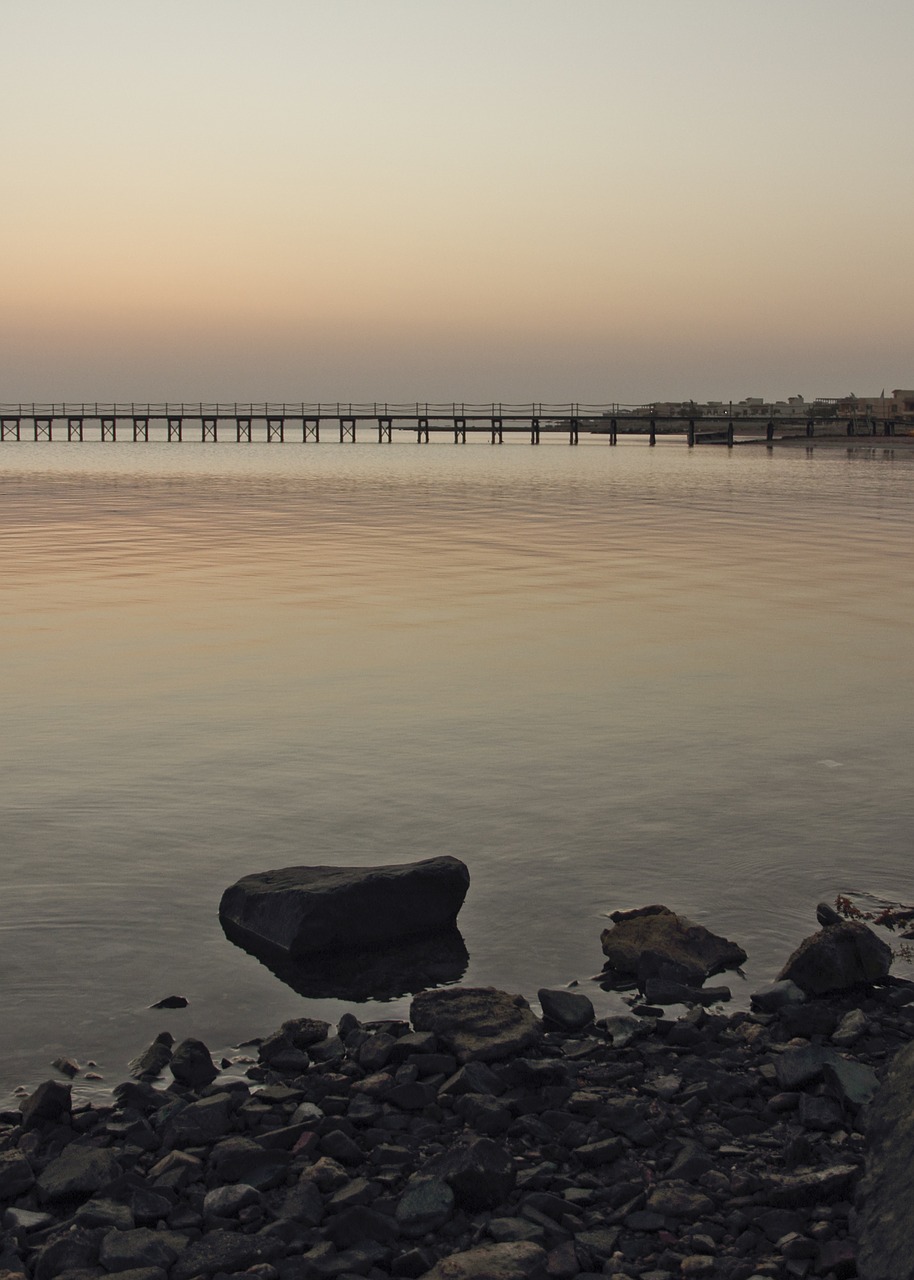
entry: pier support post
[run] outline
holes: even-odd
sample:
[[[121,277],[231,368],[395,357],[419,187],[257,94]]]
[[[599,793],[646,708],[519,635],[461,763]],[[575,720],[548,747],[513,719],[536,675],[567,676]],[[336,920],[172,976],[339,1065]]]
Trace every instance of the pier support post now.
[[[5,416],[0,419],[0,442],[10,439],[21,440],[20,421],[20,417],[7,417]]]
[[[770,443],[774,441],[774,424],[773,420],[769,419],[766,429],[766,441]]]
[[[147,416],[133,416],[132,420],[133,426],[133,441],[136,442],[140,441],[149,442],[149,420]]]
[[[116,417],[106,416],[100,417],[100,427],[101,433],[100,438],[102,442],[109,441],[116,441]]]
[[[236,417],[235,421],[236,429],[236,443],[246,442],[251,444],[252,438],[251,417]]]
[[[183,417],[179,416],[167,416],[167,442],[181,442],[183,439]]]
[[[541,421],[539,417],[533,417],[531,420],[531,427],[530,444],[539,446],[541,433]]]
[[[649,445],[652,447],[656,445],[656,419],[652,416],[649,421]]]
[[[320,420],[317,416],[313,418],[303,418],[303,431],[302,442],[305,443],[311,440],[315,442],[319,442],[319,429]]]
[[[501,417],[492,417],[490,421],[490,442],[492,445],[499,444],[503,444],[503,421]]]
[[[391,417],[378,417],[377,421],[378,425],[378,443],[392,443],[392,421]]]
[[[201,442],[211,441],[215,443],[217,440],[218,418],[214,417],[203,417],[201,420]]]
[[[419,417],[417,424],[417,443],[429,443],[429,421],[427,417]]]
[[[575,418],[571,418],[569,422],[569,445],[577,445],[579,442],[579,419]]]
[[[734,444],[734,429],[732,419],[728,422],[727,435],[727,447],[732,448]]]
[[[454,441],[455,444],[459,443],[466,444],[466,419],[463,417],[456,417],[453,419]]]
[[[883,423],[883,435],[887,437],[894,435],[894,425],[890,420],[886,419]]]
[[[33,417],[34,441],[42,440],[52,441],[52,431],[53,417],[48,416],[46,417]]]
[[[695,446],[695,421],[691,417],[688,422],[687,435],[687,442],[689,449]]]
[[[614,447],[617,443],[618,431],[616,417],[612,417],[610,421],[609,444]]]
[[[275,441],[284,442],[284,417],[278,416],[267,416],[267,444]]]
[[[340,443],[349,442],[356,443],[356,419],[353,417],[340,417],[339,422],[339,435]]]
[[[810,418],[806,423],[806,434],[807,438],[813,438],[814,436],[815,427],[814,420]]]
[[[67,435],[68,443],[77,440],[81,442],[84,440],[83,421],[83,417],[73,416],[69,416],[67,420]]]

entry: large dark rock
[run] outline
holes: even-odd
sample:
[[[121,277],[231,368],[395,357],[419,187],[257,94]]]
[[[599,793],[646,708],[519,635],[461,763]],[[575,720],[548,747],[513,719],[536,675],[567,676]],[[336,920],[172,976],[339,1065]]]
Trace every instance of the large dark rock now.
[[[243,878],[224,892],[218,912],[227,935],[234,940],[273,948],[295,959],[336,949],[361,949],[381,947],[453,926],[469,886],[469,869],[456,858],[444,856],[412,863],[377,867],[300,866],[255,873]]]
[[[911,1213],[910,1171],[914,1166],[914,1047],[912,1043],[898,1053],[870,1108],[868,1120],[866,1172],[858,1191],[859,1252],[858,1271],[863,1280],[912,1280],[914,1276],[914,1217]]]
[[[635,976],[643,980],[652,977],[688,983],[700,983],[711,974],[740,966],[748,957],[741,947],[661,905],[655,905],[633,910],[612,912],[613,927],[601,933],[602,950],[607,958],[606,968],[619,976]],[[651,963],[647,968],[641,963],[647,952]]]
[[[893,959],[891,948],[868,927],[857,921],[841,921],[829,925],[804,940],[788,960],[778,976],[778,981],[790,979],[808,996],[817,996],[883,980],[888,973]]]

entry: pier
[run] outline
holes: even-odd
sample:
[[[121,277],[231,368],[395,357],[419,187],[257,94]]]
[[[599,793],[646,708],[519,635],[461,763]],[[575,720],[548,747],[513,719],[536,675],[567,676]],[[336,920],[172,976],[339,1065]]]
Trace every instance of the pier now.
[[[760,440],[843,435],[894,435],[896,422],[818,420],[813,413],[792,417],[681,416],[656,412],[652,405],[526,404],[335,403],[97,403],[0,404],[0,442],[131,442],[271,444],[335,442],[393,444],[394,432],[412,434],[418,444],[429,444],[434,437],[465,445],[469,438],[500,446],[509,436],[522,436],[533,446],[552,438],[577,446],[582,435],[603,438],[612,446],[623,436],[643,436],[651,446],[661,437],[678,437],[690,447],[701,444],[733,445],[735,432]]]

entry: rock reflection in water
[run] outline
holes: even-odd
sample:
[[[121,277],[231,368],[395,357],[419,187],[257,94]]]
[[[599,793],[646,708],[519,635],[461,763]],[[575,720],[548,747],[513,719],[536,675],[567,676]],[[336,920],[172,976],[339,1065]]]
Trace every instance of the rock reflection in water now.
[[[231,942],[257,959],[282,981],[302,996],[313,999],[333,998],[353,1002],[393,1000],[428,988],[458,982],[466,973],[469,957],[462,935],[456,927],[394,947],[354,952],[332,951],[296,961],[275,950],[253,944],[250,935],[238,933],[223,920],[223,930]]]

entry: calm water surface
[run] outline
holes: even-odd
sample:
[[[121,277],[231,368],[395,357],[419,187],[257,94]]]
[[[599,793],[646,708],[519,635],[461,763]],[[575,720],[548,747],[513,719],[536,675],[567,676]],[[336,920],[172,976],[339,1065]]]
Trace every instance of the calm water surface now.
[[[814,927],[814,903],[844,890],[913,901],[912,835],[914,560],[914,457],[899,450],[686,450],[680,442],[649,449],[640,441],[617,446],[395,446],[5,445],[0,456],[0,680],[5,730],[0,741],[0,971],[4,1028],[0,1094],[44,1078],[58,1053],[95,1060],[109,1084],[159,1029],[199,1036],[221,1051],[303,1010],[336,1018],[346,1005],[334,999],[306,1001],[224,937],[215,912],[224,886],[256,869],[300,863],[371,864],[452,853],[469,863],[473,883],[459,923],[470,957],[465,980],[524,992],[591,976],[603,962],[598,938],[608,910],[662,900],[741,942],[750,953],[746,982],[732,979],[740,1000]],[[149,1012],[148,1004],[175,991],[190,999],[186,1011]],[[404,1000],[366,1006],[373,1014],[403,1012]]]

